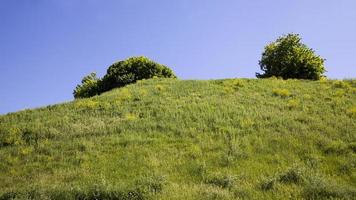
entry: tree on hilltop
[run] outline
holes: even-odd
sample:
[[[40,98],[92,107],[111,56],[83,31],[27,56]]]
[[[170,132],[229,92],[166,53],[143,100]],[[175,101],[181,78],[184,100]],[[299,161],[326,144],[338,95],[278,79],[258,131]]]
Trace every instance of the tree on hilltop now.
[[[301,79],[305,79],[318,80],[323,77],[323,73],[326,71],[324,65],[325,60],[318,55],[315,54],[314,50],[308,47],[301,42],[301,37],[297,34],[289,34],[279,38],[265,47],[262,57],[259,63],[261,69],[264,73],[262,74],[256,73],[257,78],[266,78],[274,76],[279,77],[286,79],[292,78]]]

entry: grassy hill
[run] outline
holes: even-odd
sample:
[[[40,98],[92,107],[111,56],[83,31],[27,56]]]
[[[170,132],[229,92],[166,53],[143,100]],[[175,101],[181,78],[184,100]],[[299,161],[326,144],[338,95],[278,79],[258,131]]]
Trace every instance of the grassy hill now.
[[[164,79],[154,79],[143,81],[93,97],[33,110],[28,110],[0,116],[0,199],[184,199],[324,199],[328,198],[345,199],[353,199],[356,195],[356,80],[342,81],[312,81],[265,79],[239,79],[200,81],[188,81]]]

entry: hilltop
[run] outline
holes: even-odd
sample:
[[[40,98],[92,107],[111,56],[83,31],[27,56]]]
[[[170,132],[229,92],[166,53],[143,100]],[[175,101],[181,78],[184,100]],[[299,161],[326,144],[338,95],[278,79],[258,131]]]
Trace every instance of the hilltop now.
[[[70,102],[32,110],[27,110],[0,116],[0,199],[201,199],[315,199],[338,198],[351,199],[356,196],[356,80],[334,81],[281,80],[273,79],[235,79],[200,81],[190,80],[158,79],[143,80],[90,98],[78,99]]]

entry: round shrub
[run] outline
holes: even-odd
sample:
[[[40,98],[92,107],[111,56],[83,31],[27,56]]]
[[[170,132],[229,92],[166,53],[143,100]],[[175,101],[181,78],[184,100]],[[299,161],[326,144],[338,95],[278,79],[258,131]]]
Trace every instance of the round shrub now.
[[[107,73],[102,79],[97,78],[95,73],[91,73],[83,78],[81,84],[76,87],[73,93],[75,98],[82,98],[91,97],[102,93],[118,87],[122,87],[128,84],[134,83],[139,80],[145,79],[149,79],[154,77],[161,78],[176,78],[176,76],[171,69],[166,66],[157,63],[145,57],[141,56],[142,57],[132,57],[122,61],[117,62],[113,64],[108,68]]]
[[[117,62],[113,64],[108,68],[107,73],[102,80],[102,89],[105,91],[111,90],[112,88],[121,87],[131,83],[135,83],[137,80],[148,79],[155,77],[164,78],[176,78],[176,77],[172,70],[165,66],[157,63],[145,57],[141,56],[142,57],[131,57],[126,60]]]
[[[309,48],[301,42],[301,37],[297,34],[289,34],[279,38],[274,42],[266,46],[261,59],[259,63],[260,67],[264,74],[256,73],[257,78],[280,77],[284,79],[294,78],[299,79],[305,79],[318,80],[323,77],[323,73],[325,72],[324,63],[324,59],[317,55],[315,53],[313,49]]]

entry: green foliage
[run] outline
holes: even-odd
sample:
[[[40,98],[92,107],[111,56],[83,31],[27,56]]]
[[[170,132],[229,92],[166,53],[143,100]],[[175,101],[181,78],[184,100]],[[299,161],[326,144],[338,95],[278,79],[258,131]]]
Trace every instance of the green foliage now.
[[[83,189],[79,189],[75,188],[67,189],[55,188],[51,190],[45,190],[38,188],[33,188],[30,190],[18,192],[17,193],[11,192],[7,192],[0,195],[0,200],[25,199],[41,199],[62,200],[66,199],[67,200],[99,200],[97,199],[104,200],[140,200],[147,199],[148,195],[136,190],[132,189],[119,188],[103,185],[94,185]]]
[[[271,76],[281,77],[285,79],[293,78],[300,79],[305,79],[318,80],[322,78],[325,71],[324,64],[324,59],[319,56],[315,54],[314,50],[307,47],[305,44],[301,43],[301,37],[297,34],[289,34],[279,38],[274,42],[266,46],[262,55],[262,57],[259,63],[262,71],[264,72],[263,74],[257,73],[257,77],[262,78],[273,77]]]
[[[356,187],[355,181],[356,147],[356,122],[354,112],[356,93],[352,92],[356,87],[353,80],[341,81],[326,80],[320,81],[269,79],[237,79],[202,81],[152,78],[121,87],[91,98],[80,98],[71,102],[18,112],[0,116],[0,199],[188,199],[354,199]],[[344,91],[343,95],[335,96],[336,91]]]
[[[299,101],[292,99],[290,100],[288,100],[287,105],[288,108],[290,109],[294,109],[298,107],[299,105]]]
[[[323,146],[324,153],[329,154],[344,154],[348,152],[349,150],[347,146],[344,142],[337,140],[336,140],[328,143]]]
[[[3,147],[13,145],[17,145],[21,143],[22,143],[21,134],[21,130],[18,130],[20,129],[13,127],[15,128],[5,129],[0,129],[0,147]]]
[[[157,194],[155,193],[160,193],[163,189],[166,182],[165,177],[161,176],[147,176],[149,177],[145,177],[137,181],[136,182],[135,184],[137,188],[136,190],[139,191],[144,194],[150,193]]]
[[[166,66],[162,65],[151,60],[145,57],[141,56],[142,57],[131,57],[125,60],[117,62],[113,64],[108,68],[107,73],[102,79],[98,79],[95,73],[92,73],[84,77],[81,84],[77,86],[73,93],[75,98],[85,98],[94,96],[110,90],[114,88],[122,87],[128,84],[134,83],[139,80],[155,78],[176,78],[176,76],[171,69]]]
[[[239,88],[244,86],[244,82],[243,80],[233,79],[228,79],[230,80],[226,80],[222,81],[222,85],[224,86],[223,91],[227,94],[231,93],[232,94],[237,91],[238,91]]]
[[[305,180],[304,173],[302,169],[298,167],[294,167],[289,169],[284,173],[283,173],[279,176],[279,180],[281,183],[288,184],[294,183],[295,184],[302,184]]]
[[[273,89],[273,91],[272,91],[275,96],[279,96],[284,98],[289,97],[291,96],[291,92],[287,89]]]
[[[351,116],[355,117],[356,119],[356,106],[354,106],[350,108],[347,110],[347,113]]]
[[[77,85],[73,93],[74,97],[77,98],[85,98],[97,95],[98,94],[100,94],[100,85],[99,87],[100,80],[96,77],[96,73],[91,73],[83,78],[81,82],[81,85]]]
[[[356,188],[345,185],[338,185],[333,182],[327,181],[323,178],[319,177],[314,177],[316,178],[311,179],[304,189],[303,193],[303,197],[306,199],[354,199],[356,195]]]
[[[176,78],[172,70],[165,66],[154,62],[146,57],[140,56],[142,57],[131,57],[126,60],[117,62],[113,64],[108,68],[107,73],[103,78],[103,91],[107,91],[117,87],[122,87],[128,84],[134,83],[139,80],[146,79],[150,79],[155,77],[158,78]]]
[[[275,175],[275,176],[267,178],[261,182],[261,189],[266,191],[271,190],[276,188],[278,184],[295,184],[300,185],[306,182],[307,178],[303,168],[298,167],[296,166],[294,166],[281,173]]]
[[[218,187],[231,189],[234,186],[235,182],[235,177],[226,175],[216,175],[214,176],[210,176],[206,178],[205,178],[204,182],[207,184],[210,184]]]

